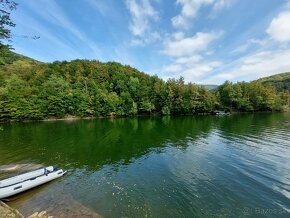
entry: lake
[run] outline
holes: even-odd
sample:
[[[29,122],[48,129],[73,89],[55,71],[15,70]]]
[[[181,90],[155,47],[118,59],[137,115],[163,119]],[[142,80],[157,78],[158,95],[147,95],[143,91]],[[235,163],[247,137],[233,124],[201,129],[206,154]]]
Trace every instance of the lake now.
[[[239,114],[221,117],[209,116],[147,117],[66,121],[40,122],[5,124],[0,132],[0,165],[22,163],[49,165],[56,165],[69,171],[64,177],[15,197],[8,204],[27,216],[35,211],[45,210],[59,217],[96,217],[100,216],[109,217],[270,217],[290,217],[290,113],[261,113],[259,114]]]

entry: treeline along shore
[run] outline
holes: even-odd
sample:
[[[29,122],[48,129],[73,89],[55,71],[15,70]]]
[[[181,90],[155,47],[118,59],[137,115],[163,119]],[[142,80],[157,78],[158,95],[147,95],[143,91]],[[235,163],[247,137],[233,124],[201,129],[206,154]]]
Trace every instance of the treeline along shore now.
[[[271,84],[263,85],[260,81],[232,83],[227,81],[213,90],[209,90],[204,86],[191,83],[185,84],[183,78],[164,81],[156,76],[151,76],[141,72],[129,66],[125,66],[115,62],[102,63],[97,61],[80,60],[44,63],[7,51],[0,59],[0,121],[41,120],[51,118],[62,118],[67,116],[82,117],[93,117],[147,115],[147,114],[170,115],[210,113],[215,110],[238,111],[246,112],[259,111],[282,111],[289,103],[289,92],[285,90],[277,90]]]

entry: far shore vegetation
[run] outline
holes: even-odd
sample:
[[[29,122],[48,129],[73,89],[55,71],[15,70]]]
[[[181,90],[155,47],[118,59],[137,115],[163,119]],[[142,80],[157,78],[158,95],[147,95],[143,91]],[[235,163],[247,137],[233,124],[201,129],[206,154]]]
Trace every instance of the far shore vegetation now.
[[[165,81],[155,76],[150,76],[129,66],[124,66],[115,62],[102,63],[97,61],[79,60],[48,63],[39,62],[12,52],[7,50],[1,54],[0,77],[0,121],[21,120],[41,120],[49,118],[80,117],[130,116],[141,115],[170,115],[193,114],[211,113],[216,110],[249,112],[258,111],[281,111],[289,105],[289,91],[281,88],[281,83],[279,83],[279,91],[269,83],[265,85],[260,81],[231,83],[227,81],[213,90],[209,90],[204,86],[191,83],[185,84],[183,78]]]

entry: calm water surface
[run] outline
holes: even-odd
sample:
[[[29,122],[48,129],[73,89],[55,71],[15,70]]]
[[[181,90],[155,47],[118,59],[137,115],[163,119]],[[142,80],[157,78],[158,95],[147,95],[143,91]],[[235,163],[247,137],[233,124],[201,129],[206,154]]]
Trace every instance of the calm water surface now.
[[[28,163],[59,166],[69,171],[67,175],[60,179],[15,197],[9,204],[18,209],[26,216],[36,211],[45,210],[58,217],[93,217],[97,216],[112,217],[266,217],[290,217],[290,114],[243,114],[225,117],[199,116],[140,118],[108,119],[94,120],[46,122],[32,123],[6,124],[0,132],[0,165],[20,163]]]

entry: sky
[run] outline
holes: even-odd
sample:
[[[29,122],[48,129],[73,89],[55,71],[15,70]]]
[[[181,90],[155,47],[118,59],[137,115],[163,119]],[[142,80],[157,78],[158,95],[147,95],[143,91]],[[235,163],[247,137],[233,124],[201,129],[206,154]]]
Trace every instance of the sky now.
[[[57,60],[92,59],[104,62],[114,61],[131,66],[151,75],[157,75],[163,79],[183,77],[185,81],[200,84],[221,84],[227,80],[234,82],[239,81],[250,81],[262,77],[284,72],[290,71],[290,0],[28,0],[15,0],[18,4],[17,10],[12,12],[12,18],[16,25],[13,29],[13,46],[16,52],[44,62],[52,62]],[[40,36],[37,40],[32,39],[33,36]]]

